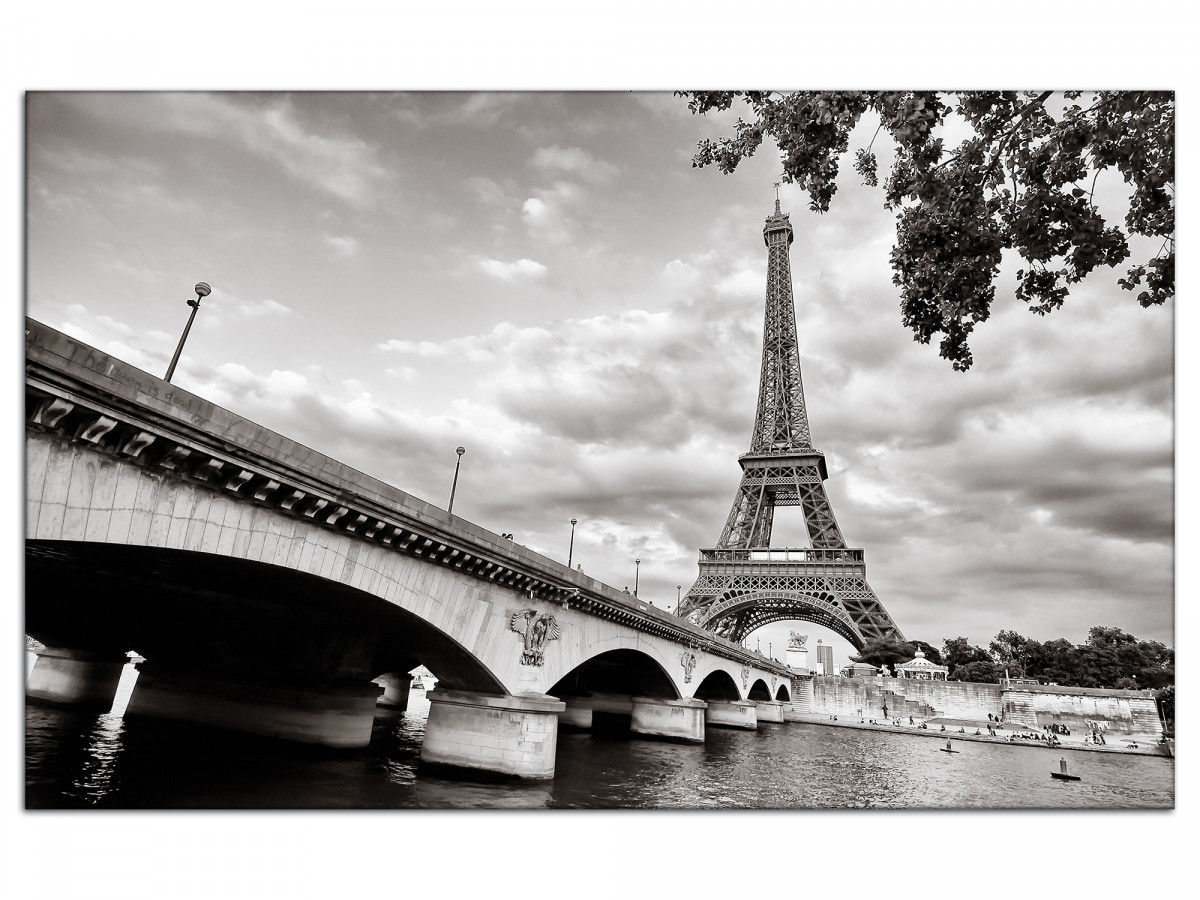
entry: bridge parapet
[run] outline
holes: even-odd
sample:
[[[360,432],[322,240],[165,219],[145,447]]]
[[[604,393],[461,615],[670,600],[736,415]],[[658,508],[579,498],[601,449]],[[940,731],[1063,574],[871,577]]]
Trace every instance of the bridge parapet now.
[[[525,593],[531,598],[562,604],[680,644],[787,676],[784,666],[504,538],[88,346],[31,319],[26,319],[26,429],[121,458],[127,463],[280,512]],[[28,539],[55,540],[61,536],[62,517],[30,516]]]

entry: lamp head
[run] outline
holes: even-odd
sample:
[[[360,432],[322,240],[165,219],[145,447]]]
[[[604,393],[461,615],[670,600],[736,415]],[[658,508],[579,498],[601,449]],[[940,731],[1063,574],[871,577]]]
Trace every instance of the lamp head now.
[[[194,289],[197,295],[196,299],[190,299],[186,301],[188,305],[194,308],[198,308],[200,304],[200,299],[210,294],[212,290],[207,283],[201,282],[196,284]]]
[[[465,448],[461,446],[460,446],[456,448],[456,451],[457,455],[461,457],[465,452]]]
[[[573,526],[577,524],[577,519],[573,516],[570,520],[570,524]]]

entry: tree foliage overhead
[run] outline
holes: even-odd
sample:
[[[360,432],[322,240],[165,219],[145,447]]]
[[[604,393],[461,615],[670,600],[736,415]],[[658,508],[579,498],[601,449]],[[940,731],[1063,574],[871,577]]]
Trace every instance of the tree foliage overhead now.
[[[782,155],[783,179],[807,191],[813,211],[826,212],[835,193],[841,158],[849,152],[849,134],[868,112],[880,120],[870,146],[855,151],[854,169],[868,186],[880,185],[874,142],[883,131],[892,139],[896,158],[883,183],[884,207],[897,215],[897,240],[891,254],[894,282],[901,290],[902,321],[922,344],[941,334],[939,354],[964,371],[974,362],[968,341],[975,325],[989,318],[1003,250],[1015,250],[1026,263],[1017,274],[1016,296],[1041,316],[1062,306],[1071,286],[1100,266],[1118,266],[1130,256],[1129,233],[1162,240],[1153,257],[1130,266],[1118,283],[1147,308],[1174,297],[1174,95],[1170,92],[1120,91],[1079,92],[939,91],[683,91],[693,115],[726,110],[740,99],[753,113],[751,121],[737,120],[733,136],[700,141],[692,166],[716,165],[727,175],[758,150],[765,136],[774,139]],[[1093,201],[1098,175],[1114,168],[1130,187],[1129,207],[1122,226],[1108,223]],[[955,147],[945,147],[937,128],[952,116],[968,124],[973,134]]]

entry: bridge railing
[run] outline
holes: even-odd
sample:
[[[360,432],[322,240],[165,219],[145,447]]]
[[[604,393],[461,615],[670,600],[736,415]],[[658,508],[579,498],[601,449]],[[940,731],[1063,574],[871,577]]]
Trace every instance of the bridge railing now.
[[[756,548],[742,549],[700,548],[700,562],[754,562],[771,563],[784,562],[820,564],[825,563],[862,563],[864,558],[864,549],[840,548]]]

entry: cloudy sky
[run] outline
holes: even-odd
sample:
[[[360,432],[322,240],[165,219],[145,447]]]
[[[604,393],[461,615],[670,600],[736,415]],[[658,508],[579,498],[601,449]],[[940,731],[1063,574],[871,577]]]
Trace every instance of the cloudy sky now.
[[[697,548],[714,545],[737,487],[755,410],[766,272],[761,226],[773,207],[780,163],[771,146],[730,176],[690,166],[695,143],[726,130],[732,118],[696,118],[670,93],[31,93],[27,105],[27,314],[158,376],[164,373],[186,320],[195,281],[211,283],[173,380],[177,385],[429,501],[447,504],[458,444],[465,447],[454,512],[564,562],[575,516],[574,560],[603,582],[632,589],[639,557],[641,597],[670,608],[695,577]],[[802,367],[814,444],[828,455],[830,500],[849,545],[866,549],[869,582],[906,635],[936,644],[959,634],[984,645],[1002,628],[1037,638],[1082,641],[1091,625],[1114,625],[1173,645],[1173,306],[1144,311],[1102,270],[1076,288],[1063,310],[1039,319],[1013,298],[1012,260],[999,281],[994,317],[976,332],[973,369],[959,374],[903,328],[888,262],[895,222],[846,164],[831,212],[816,216],[799,190],[784,184],[780,196],[796,232],[791,256]],[[780,656],[789,627],[834,643],[842,661],[850,645],[811,624],[781,624],[751,637]],[[787,509],[777,517],[775,545],[804,546],[803,521]],[[1106,203],[1119,210],[1122,182],[1110,173],[1099,182]]]

